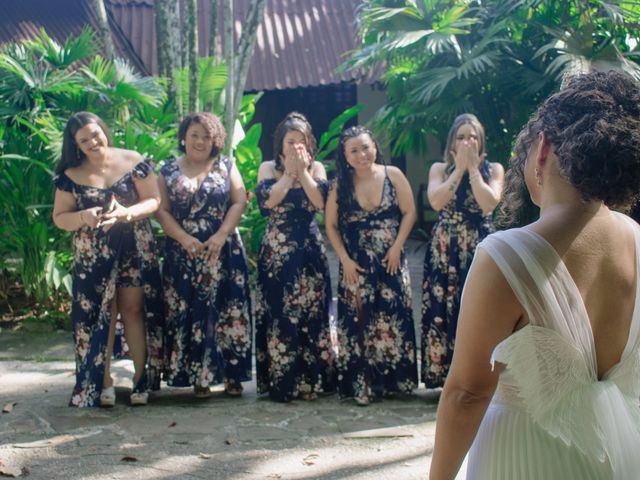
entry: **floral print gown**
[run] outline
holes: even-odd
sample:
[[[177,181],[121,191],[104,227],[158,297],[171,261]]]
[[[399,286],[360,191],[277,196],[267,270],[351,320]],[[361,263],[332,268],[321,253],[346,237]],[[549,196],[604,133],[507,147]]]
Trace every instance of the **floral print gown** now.
[[[385,171],[381,204],[371,211],[363,210],[354,198],[355,208],[348,214],[346,229],[340,233],[348,254],[366,272],[361,274],[357,290],[346,285],[343,280],[342,264],[340,266],[337,327],[338,349],[337,362],[338,376],[338,390],[341,398],[371,396],[379,397],[385,394],[410,393],[417,385],[416,341],[413,317],[409,269],[404,249],[401,254],[401,266],[395,274],[388,274],[382,261],[397,237],[402,216],[397,200],[395,189]]]
[[[317,210],[309,200],[302,188],[291,188],[280,204],[270,210],[264,205],[276,180],[267,178],[257,186],[257,197],[261,211],[269,219],[259,252],[256,300],[256,348],[257,382],[259,393],[268,393],[273,400],[288,402],[302,394],[331,392],[335,390],[335,367],[329,327],[331,298],[331,289],[328,263],[322,236],[314,219]],[[325,198],[328,190],[327,181],[315,179]]]
[[[166,379],[169,386],[196,386],[205,387],[225,382],[235,383],[251,380],[251,311],[246,254],[239,234],[236,229],[227,239],[215,267],[201,257],[192,259],[178,242],[167,236],[163,272],[163,281],[167,330],[165,339],[168,365]],[[211,170],[197,188],[184,176],[175,160],[164,165],[161,172],[165,180],[171,205],[171,215],[187,233],[204,242],[219,229],[230,206],[230,178],[231,164],[228,159],[214,162]]]
[[[484,215],[473,195],[468,175],[465,173],[453,198],[440,212],[432,231],[432,239],[425,256],[424,266],[422,313],[422,378],[427,388],[442,387],[446,378],[452,358],[460,304],[460,295],[478,243],[495,229],[490,215]],[[480,167],[480,172],[486,183],[490,177],[490,163],[485,160]]]
[[[112,317],[111,307],[117,287],[142,287],[144,291],[144,319],[146,330],[147,354],[146,378],[147,386],[141,385],[143,389],[158,389],[163,368],[162,332],[163,326],[159,267],[155,243],[149,218],[127,223],[114,224],[106,233],[100,228],[92,228],[86,225],[74,232],[72,237],[73,265],[72,307],[71,312],[76,362],[76,381],[69,405],[79,407],[98,406],[103,383],[109,328]],[[152,170],[148,163],[141,162],[109,188],[104,189],[76,183],[63,173],[54,178],[55,186],[60,190],[71,193],[75,198],[78,210],[104,205],[112,195],[124,206],[135,205],[139,200],[133,178],[146,178]],[[114,352],[126,351],[126,343],[122,342],[123,325],[118,322]]]

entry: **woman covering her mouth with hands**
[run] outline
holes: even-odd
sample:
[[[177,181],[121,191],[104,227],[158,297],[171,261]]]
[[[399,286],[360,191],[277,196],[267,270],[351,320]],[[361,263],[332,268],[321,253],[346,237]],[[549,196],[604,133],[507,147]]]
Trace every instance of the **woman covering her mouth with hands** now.
[[[409,269],[403,248],[416,218],[415,207],[409,182],[398,168],[384,165],[378,146],[369,130],[360,126],[347,128],[341,135],[336,164],[336,181],[328,196],[326,211],[327,234],[340,260],[339,300],[337,321],[338,351],[337,362],[339,395],[344,398],[354,398],[359,405],[367,405],[372,400],[397,393],[410,393],[417,385],[416,346],[412,313]]]
[[[335,390],[334,359],[329,330],[331,291],[329,271],[324,242],[315,220],[316,213],[323,210],[328,188],[324,166],[312,158],[317,148],[310,124],[302,114],[293,111],[277,126],[274,138],[274,160],[263,162],[259,171],[257,197],[262,212],[269,220],[262,242],[258,260],[258,288],[256,294],[256,355],[258,392],[268,394],[273,400],[287,402],[296,398],[313,401],[318,394],[331,392]]]
[[[226,134],[220,120],[210,112],[190,113],[180,124],[178,133],[179,147],[184,155],[163,165],[159,179],[161,202],[157,217],[167,236],[163,274],[166,322],[167,384],[171,386],[192,387],[197,398],[207,398],[210,394],[210,386],[224,382],[226,394],[233,396],[240,396],[243,388],[241,382],[251,380],[251,313],[246,256],[237,228],[246,205],[246,193],[240,173],[231,160],[221,156]]]
[[[438,388],[443,386],[452,358],[462,289],[478,243],[495,230],[491,214],[501,199],[504,171],[501,163],[491,163],[486,160],[484,128],[475,115],[466,113],[458,116],[450,128],[443,162],[433,163],[429,173],[428,196],[433,209],[440,212],[432,231],[431,241],[427,248],[424,263],[422,312],[422,378],[427,388]]]
[[[148,389],[158,389],[162,370],[162,313],[158,306],[160,302],[160,278],[154,240],[148,217],[159,207],[159,193],[151,166],[136,152],[113,147],[108,129],[100,118],[90,112],[78,112],[68,120],[63,136],[62,157],[56,168],[53,220],[59,228],[73,232],[72,244],[74,257],[73,276],[72,320],[76,355],[76,382],[69,405],[78,407],[95,406],[110,407],[115,404],[116,396],[110,372],[110,361],[116,337],[116,321],[118,315],[124,326],[125,346],[134,363],[133,389],[130,399],[132,405],[142,405],[148,402]]]

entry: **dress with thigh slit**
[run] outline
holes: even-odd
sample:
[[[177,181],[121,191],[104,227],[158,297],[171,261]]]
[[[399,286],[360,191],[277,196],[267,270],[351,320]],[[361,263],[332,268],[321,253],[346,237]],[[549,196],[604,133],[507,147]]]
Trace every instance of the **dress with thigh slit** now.
[[[403,249],[400,267],[395,274],[388,274],[382,261],[397,237],[402,216],[394,187],[385,169],[385,175],[380,206],[370,211],[361,208],[354,198],[352,211],[348,212],[345,229],[340,233],[348,254],[365,272],[361,274],[358,288],[354,289],[344,283],[341,264],[339,279],[337,325],[338,352],[337,356],[338,392],[342,398],[372,396],[396,393],[410,393],[417,385],[416,343],[412,307],[409,268]]]

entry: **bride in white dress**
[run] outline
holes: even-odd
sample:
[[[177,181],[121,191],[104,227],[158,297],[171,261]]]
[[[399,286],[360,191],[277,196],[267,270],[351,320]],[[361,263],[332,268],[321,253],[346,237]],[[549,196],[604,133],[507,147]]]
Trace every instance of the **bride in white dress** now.
[[[431,480],[454,479],[466,455],[467,479],[515,480],[550,479],[640,479],[640,292],[640,228],[632,219],[613,211],[629,207],[637,198],[640,187],[640,85],[623,74],[611,72],[580,75],[551,97],[536,112],[518,138],[511,168],[507,176],[506,215],[514,219],[521,204],[525,184],[534,203],[540,207],[540,219],[528,226],[492,234],[480,244],[464,289],[452,366],[441,397],[430,475]]]

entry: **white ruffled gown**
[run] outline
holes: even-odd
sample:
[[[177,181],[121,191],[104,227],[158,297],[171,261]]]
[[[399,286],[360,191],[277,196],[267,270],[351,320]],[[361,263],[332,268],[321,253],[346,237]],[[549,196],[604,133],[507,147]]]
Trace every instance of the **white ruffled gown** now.
[[[494,350],[492,360],[507,365],[500,377],[498,386],[467,458],[467,480],[569,480],[640,479],[640,317],[638,286],[628,341],[620,361],[599,380],[593,335],[584,302],[565,265],[552,246],[536,233],[523,229],[515,229],[490,235],[479,245],[497,264],[528,314],[530,323],[499,344]],[[633,229],[636,241],[636,267],[640,257],[640,227],[624,215]]]

